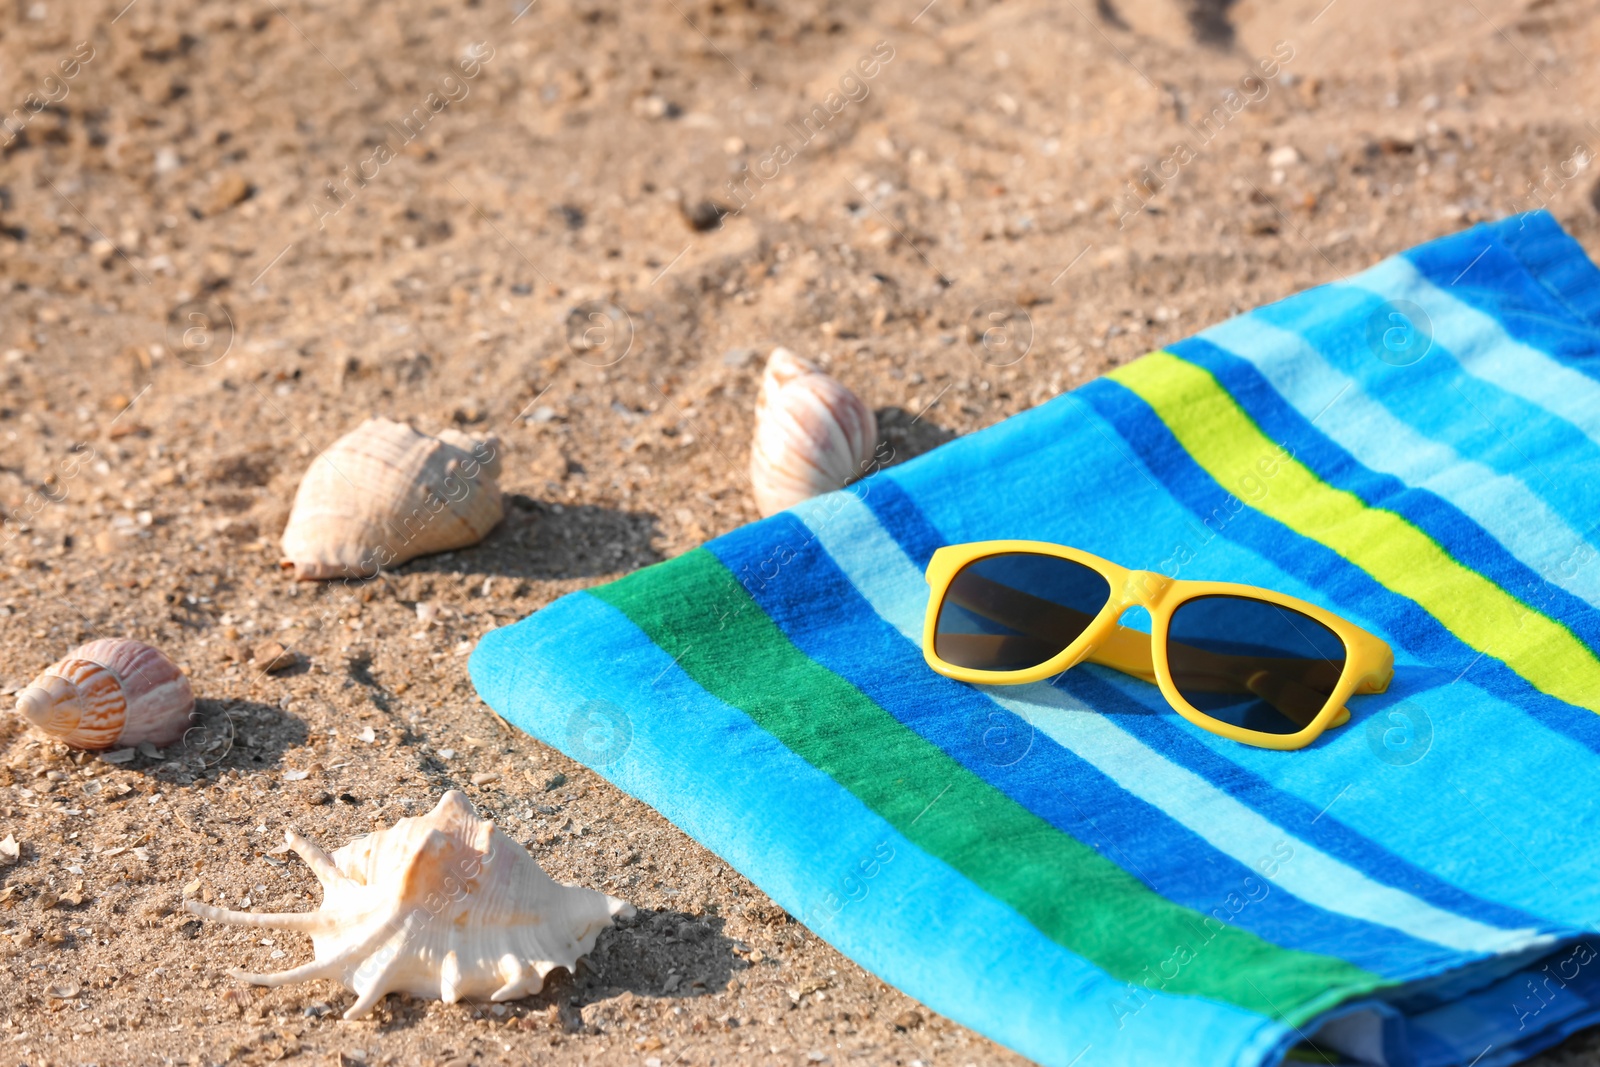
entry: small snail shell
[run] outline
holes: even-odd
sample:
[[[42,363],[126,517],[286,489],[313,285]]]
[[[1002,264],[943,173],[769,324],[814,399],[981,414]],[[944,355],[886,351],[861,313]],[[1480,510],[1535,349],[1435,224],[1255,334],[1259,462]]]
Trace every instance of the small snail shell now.
[[[877,443],[877,426],[874,414],[852,391],[815,365],[780,347],[773,350],[766,367],[756,409],[756,423],[750,470],[756,505],[763,516],[771,515],[808,498],[840,488],[867,472]]]
[[[436,438],[389,419],[373,418],[340,438],[314,459],[301,482],[283,535],[284,565],[303,580],[374,576],[378,570],[419,556],[470,546],[483,538],[503,517],[498,481],[500,440],[492,435],[474,436],[447,429]]]
[[[48,668],[17,694],[17,711],[41,732],[74,748],[91,750],[132,746],[147,741],[159,748],[179,740],[190,727],[195,701],[189,681],[175,664],[160,651],[137,640],[114,638],[88,642]]]

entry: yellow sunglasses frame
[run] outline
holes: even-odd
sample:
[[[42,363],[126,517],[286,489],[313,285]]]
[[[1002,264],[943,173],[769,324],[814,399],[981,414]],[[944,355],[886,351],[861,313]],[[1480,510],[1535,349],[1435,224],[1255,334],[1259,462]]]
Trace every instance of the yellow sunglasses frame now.
[[[1349,721],[1348,696],[1385,692],[1393,674],[1393,653],[1386,641],[1314,604],[1269,589],[1236,583],[1173,579],[1152,571],[1133,570],[1080,550],[1052,543],[1026,540],[995,540],[946,546],[935,551],[925,571],[930,593],[922,640],[925,661],[937,673],[968,683],[1010,685],[1046,680],[1086,660],[1156,684],[1174,710],[1198,727],[1245,744],[1276,750],[1295,750],[1309,745],[1327,729]],[[1274,734],[1237,727],[1203,713],[1184,700],[1173,680],[1168,659],[1168,637],[1171,615],[1185,602],[1207,595],[1233,595],[1279,605],[1305,614],[1335,632],[1347,651],[1344,671],[1325,705],[1306,727],[1294,734]],[[1070,560],[1095,570],[1107,580],[1112,594],[1086,629],[1068,646],[1044,663],[1020,671],[990,671],[961,667],[942,660],[934,651],[937,620],[950,584],[963,567],[982,558],[1009,553],[1032,553]],[[1134,605],[1144,607],[1152,618],[1151,634],[1119,625],[1121,614]]]

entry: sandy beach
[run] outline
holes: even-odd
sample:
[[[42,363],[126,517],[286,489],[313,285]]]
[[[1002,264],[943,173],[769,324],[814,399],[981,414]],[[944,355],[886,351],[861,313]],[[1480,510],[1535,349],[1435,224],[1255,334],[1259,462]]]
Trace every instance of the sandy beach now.
[[[1350,274],[1421,241],[1523,210],[1547,206],[1591,253],[1600,253],[1600,127],[1584,109],[1600,89],[1600,20],[1577,0],[1387,0],[799,3],[581,0],[329,0],[10,0],[0,27],[0,675],[0,834],[20,847],[0,879],[0,1063],[85,1064],[1021,1064],[1023,1059],[916,1004],[822,942],[716,856],[590,770],[508,727],[476,699],[465,658],[479,637],[570,593],[674,556],[756,517],[747,472],[755,393],[766,354],[780,344],[824,365],[874,408],[895,463],[1000,420],[1244,309]],[[494,1007],[390,997],[365,1021],[339,1019],[355,996],[330,982],[252,989],[225,972],[282,970],[311,960],[308,938],[204,923],[181,911],[184,898],[277,911],[311,910],[321,898],[312,873],[280,844],[289,826],[330,848],[432,806],[445,789],[461,788],[559,880],[601,889],[637,906],[578,968],[533,997]],[[279,570],[279,540],[296,487],[315,454],[371,415],[501,438],[506,517],[479,546],[416,560],[359,586],[297,582]],[[202,724],[185,743],[116,764],[43,740],[8,711],[12,693],[82,640],[130,636],[162,647],[193,679]],[[1580,1034],[1538,1064],[1600,1064],[1600,1038]]]

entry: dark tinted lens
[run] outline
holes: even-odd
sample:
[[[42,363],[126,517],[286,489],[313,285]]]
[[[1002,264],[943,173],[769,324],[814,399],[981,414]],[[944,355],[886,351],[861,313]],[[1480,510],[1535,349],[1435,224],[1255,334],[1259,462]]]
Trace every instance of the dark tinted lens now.
[[[1274,734],[1293,734],[1305,728],[1327,703],[1344,670],[1346,653],[1342,640],[1327,627],[1298,611],[1256,600],[1231,596],[1204,596],[1181,604],[1171,619],[1166,650],[1175,686],[1192,707],[1221,721],[1247,729]]]
[[[967,564],[952,581],[945,596],[936,625],[935,652],[945,662],[965,668],[994,671],[1020,670],[1041,664],[1063,650],[1079,636],[1110,598],[1109,582],[1094,569],[1062,558],[1028,553],[1009,553],[987,557]]]

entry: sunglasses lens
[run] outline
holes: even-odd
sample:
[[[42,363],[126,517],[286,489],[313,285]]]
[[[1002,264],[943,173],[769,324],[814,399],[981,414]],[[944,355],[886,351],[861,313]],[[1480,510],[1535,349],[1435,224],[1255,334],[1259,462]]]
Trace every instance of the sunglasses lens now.
[[[1222,722],[1258,732],[1281,735],[1299,733],[1324,708],[1345,669],[1346,649],[1334,631],[1299,611],[1263,601],[1233,596],[1201,596],[1180,605],[1171,617],[1167,645],[1169,664],[1175,686],[1193,708]]]
[[[1016,671],[1040,665],[1065,649],[1082,633],[1110,598],[1109,583],[1098,571],[1069,559],[1030,553],[1005,553],[976,560],[963,567],[951,582],[942,603],[936,625],[934,649],[937,657],[954,666],[985,671]]]

